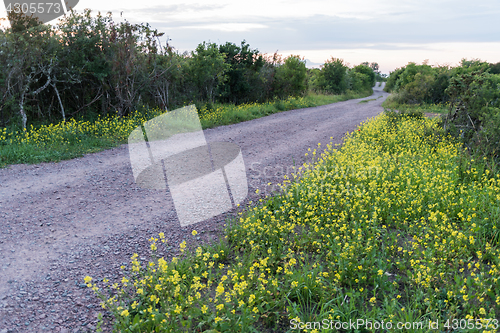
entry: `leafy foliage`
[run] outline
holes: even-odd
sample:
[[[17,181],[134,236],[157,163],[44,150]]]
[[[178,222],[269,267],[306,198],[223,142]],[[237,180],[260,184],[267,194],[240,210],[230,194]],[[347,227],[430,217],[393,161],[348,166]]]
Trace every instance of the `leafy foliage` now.
[[[284,63],[276,69],[275,77],[274,92],[276,96],[281,98],[289,96],[299,96],[303,94],[307,91],[306,68],[304,60],[298,55],[291,55],[285,59]]]
[[[493,74],[500,74],[500,62],[499,62],[495,64],[490,64],[490,73]]]
[[[411,62],[405,66],[392,72],[387,80],[385,88],[386,92],[393,92],[397,95],[395,99],[398,103],[405,104],[438,103],[447,103],[449,100],[449,95],[445,92],[450,84],[450,79],[467,73],[480,72],[495,71],[497,67],[493,64],[489,64],[477,59],[468,60],[463,58],[460,65],[456,67],[440,66],[433,67],[424,62],[421,66]]]
[[[354,67],[352,71],[362,74],[366,76],[366,78],[362,80],[362,84],[363,88],[361,89],[369,89],[375,85],[376,80],[375,69],[364,64],[360,64],[360,65]],[[378,65],[372,63],[373,66],[378,69]]]
[[[449,111],[443,123],[448,133],[462,140],[464,144],[471,152],[498,162],[500,153],[500,74],[495,74],[498,68],[498,64],[490,64],[477,59],[468,60],[463,58],[459,66],[451,68],[447,66],[432,67],[426,64],[418,65],[411,63],[392,72],[387,82],[385,89],[394,93],[390,100],[403,107],[398,108],[404,110],[406,104],[443,104],[448,105]]]
[[[357,92],[370,90],[375,84],[378,71],[378,64],[374,63],[368,64],[367,62],[351,68],[346,65],[342,59],[332,58],[327,60],[320,70],[318,69],[311,69],[308,74],[309,86],[311,90],[335,94],[344,93],[350,90]]]
[[[343,59],[333,58],[326,61],[321,71],[321,80],[320,85],[326,92],[338,94],[342,93],[346,91],[348,87],[347,80],[347,73],[348,67],[344,63]]]
[[[195,51],[192,52],[187,71],[197,89],[197,98],[203,100],[214,101],[214,92],[220,84],[227,80],[226,72],[230,69],[230,65],[225,62],[225,54],[219,52],[219,49],[215,43],[204,43],[199,44]]]
[[[282,59],[279,54],[265,55],[252,48],[243,40],[239,46],[230,42],[220,45],[208,42],[201,42],[193,52],[180,54],[168,42],[163,46],[158,39],[164,34],[153,29],[147,24],[132,24],[126,21],[115,23],[111,14],[92,16],[90,9],[80,13],[73,11],[64,17],[55,28],[20,14],[11,13],[12,28],[0,30],[0,127],[8,126],[11,130],[26,130],[28,126],[55,123],[72,119],[92,120],[108,116],[126,117],[142,107],[151,108],[171,109],[192,103],[209,110],[214,103],[228,103],[241,104],[302,96],[307,93],[309,81],[304,61],[300,56],[295,55]],[[364,78],[356,74],[348,77],[348,69],[341,59],[331,59],[325,66],[312,90],[341,94],[349,90],[365,89]]]
[[[227,80],[219,86],[219,101],[230,102],[237,104],[246,103],[254,101],[263,101],[266,97],[263,91],[264,78],[260,75],[265,63],[264,58],[257,49],[251,49],[249,45],[243,40],[240,47],[233,43],[227,42],[223,45],[219,45],[219,52],[226,55],[225,61],[231,66],[227,72]]]
[[[500,75],[486,73],[479,71],[474,71],[469,73],[464,73],[451,79],[450,85],[447,90],[451,97],[450,112],[445,121],[445,127],[452,135],[462,138],[466,146],[475,153],[485,157],[487,156],[500,162]]]

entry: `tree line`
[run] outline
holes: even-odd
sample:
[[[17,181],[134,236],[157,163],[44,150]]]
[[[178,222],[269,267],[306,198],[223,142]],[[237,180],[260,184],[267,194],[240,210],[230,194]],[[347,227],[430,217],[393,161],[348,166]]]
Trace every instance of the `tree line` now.
[[[379,72],[377,63],[366,63],[350,68],[340,59],[333,58],[327,61],[321,69],[307,69],[304,59],[297,54],[284,58],[277,53],[270,55],[261,53],[243,41],[238,45],[230,42],[219,45],[209,42],[200,43],[194,51],[180,54],[168,43],[162,44],[159,40],[164,34],[151,28],[149,24],[133,24],[127,21],[118,23],[114,22],[111,14],[92,16],[90,9],[80,13],[73,11],[62,19],[57,26],[46,25],[22,14],[9,13],[11,27],[0,31],[0,127],[17,126],[24,128],[33,123],[63,121],[69,118],[91,118],[113,114],[125,116],[142,107],[156,107],[170,109],[190,103],[232,103],[236,104],[265,101],[303,95],[310,91],[339,94],[351,90],[359,91],[371,89]]]

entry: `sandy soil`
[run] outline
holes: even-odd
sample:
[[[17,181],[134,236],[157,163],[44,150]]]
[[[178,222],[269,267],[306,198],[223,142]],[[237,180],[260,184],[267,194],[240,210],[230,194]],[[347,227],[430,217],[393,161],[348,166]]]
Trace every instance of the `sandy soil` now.
[[[94,332],[98,313],[101,309],[98,298],[82,283],[86,274],[98,279],[107,278],[111,280],[122,278],[120,265],[128,265],[131,254],[138,253],[143,260],[149,258],[149,238],[164,232],[170,246],[160,250],[160,255],[171,257],[184,239],[193,245],[215,241],[221,234],[225,219],[236,214],[235,210],[188,227],[180,227],[169,191],[142,189],[136,185],[132,174],[127,145],[123,145],[117,148],[67,161],[34,165],[14,165],[0,170],[0,332]],[[382,112],[381,104],[388,95],[378,86],[371,97],[364,98],[376,100],[360,104],[358,99],[318,107],[288,111],[254,120],[204,131],[208,142],[233,142],[241,148],[247,171],[249,195],[241,207],[248,205],[272,190],[275,184],[283,181],[283,172],[303,163],[308,148],[315,148],[319,142],[324,148],[329,142],[340,143],[345,133],[354,130],[361,122]],[[194,228],[200,233],[195,238],[190,234]]]

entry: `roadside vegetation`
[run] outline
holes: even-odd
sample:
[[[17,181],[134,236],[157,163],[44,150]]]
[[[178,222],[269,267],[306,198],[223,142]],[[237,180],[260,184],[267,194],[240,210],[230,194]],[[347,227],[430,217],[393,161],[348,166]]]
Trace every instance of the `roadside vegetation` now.
[[[425,115],[426,113],[435,114],[442,116],[444,116],[448,114],[450,107],[449,103],[440,104],[425,104],[427,103],[419,104],[403,104],[397,103],[394,99],[394,95],[391,94],[382,104],[385,109],[392,110],[396,110],[396,109],[400,112],[404,113],[408,113],[412,112],[416,114]]]
[[[147,24],[115,23],[111,15],[93,17],[88,9],[84,13],[72,12],[56,27],[42,24],[21,14],[9,13],[12,28],[0,30],[0,167],[15,163],[35,163],[62,160],[109,148],[125,142],[131,130],[165,111],[192,104],[196,104],[204,128],[235,123],[290,109],[322,105],[348,99],[369,96],[379,74],[377,63],[366,63],[350,68],[340,59],[330,58],[321,69],[308,69],[302,57],[295,55],[283,58],[280,54],[263,54],[243,41],[238,45],[231,42],[220,44],[201,42],[194,51],[180,54],[169,42],[162,45],[159,41],[163,33],[154,30]]]
[[[287,332],[292,326],[305,328],[304,332],[317,332],[307,322],[326,322],[329,328],[322,332],[337,332],[336,324],[356,319],[393,325],[394,330],[398,322],[421,322],[423,328],[413,332],[426,332],[430,321],[438,322],[442,330],[476,332],[496,332],[499,326],[500,308],[500,175],[492,173],[483,160],[471,160],[464,153],[460,142],[445,133],[437,120],[388,112],[364,123],[355,131],[347,135],[342,147],[317,147],[308,153],[316,158],[312,164],[302,166],[292,178],[284,181],[281,192],[265,199],[256,207],[248,207],[237,219],[228,221],[225,236],[219,244],[196,246],[196,227],[192,229],[193,239],[180,244],[181,255],[168,261],[160,257],[145,263],[134,254],[129,265],[123,267],[123,279],[111,282],[105,277],[86,277],[85,281],[102,300],[102,307],[112,315],[115,331],[124,332]],[[152,254],[165,245],[165,236],[161,233],[150,240]],[[374,331],[361,326],[359,331]]]
[[[64,160],[82,156],[86,154],[100,151],[126,143],[131,132],[145,122],[166,112],[158,108],[151,109],[143,108],[141,112],[137,111],[125,117],[114,116],[100,117],[93,121],[77,120],[73,119],[69,121],[29,128],[25,131],[19,130],[0,129],[0,168],[11,164],[26,163],[38,163]],[[241,122],[269,115],[278,112],[333,103],[349,99],[365,97],[372,94],[372,90],[361,92],[350,92],[340,95],[330,95],[311,93],[303,97],[291,97],[287,99],[271,101],[266,103],[250,103],[237,105],[216,103],[201,105],[199,111],[201,124],[204,129],[213,127]]]
[[[460,140],[470,153],[478,158],[486,157],[491,163],[500,163],[500,63],[492,64],[475,59],[471,60],[463,59],[460,66],[454,67],[439,66],[433,67],[426,64],[418,65],[411,63],[391,73],[386,83],[385,90],[393,93],[384,104],[386,108],[399,110],[403,113],[420,114],[427,112],[442,114],[442,125],[447,133]]]

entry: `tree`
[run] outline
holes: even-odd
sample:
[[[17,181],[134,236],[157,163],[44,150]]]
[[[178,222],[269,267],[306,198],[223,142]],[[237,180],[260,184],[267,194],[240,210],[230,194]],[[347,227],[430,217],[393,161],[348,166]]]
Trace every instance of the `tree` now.
[[[369,66],[362,64],[359,65],[353,68],[353,71],[359,73],[366,75],[368,77],[368,81],[364,84],[364,89],[369,89],[375,85],[375,74],[373,69]]]
[[[18,111],[21,118],[21,127],[26,130],[28,119],[27,104],[51,84],[51,74],[55,65],[54,58],[57,51],[57,43],[56,36],[51,30],[50,26],[41,24],[36,18],[27,17],[26,15],[10,12],[8,15],[11,22],[11,28],[7,29],[3,36],[4,42],[0,47],[0,52],[2,56],[4,84],[6,85],[5,93],[10,101],[15,101],[18,107]]]
[[[163,109],[167,109],[170,107],[172,100],[172,91],[175,87],[176,83],[179,84],[182,74],[181,66],[182,62],[182,57],[173,51],[168,45],[163,52],[157,57],[154,70],[155,71],[155,75],[152,80],[151,88],[153,89],[155,94],[154,97],[158,105]]]
[[[230,66],[227,72],[227,80],[219,86],[220,97],[222,101],[237,103],[246,102],[259,99],[259,94],[258,90],[262,87],[259,76],[259,72],[264,65],[264,59],[257,49],[251,49],[244,39],[239,47],[233,43],[227,42],[223,45],[219,45],[219,52],[225,55],[225,62]]]
[[[230,65],[225,62],[225,53],[220,53],[216,44],[203,42],[191,53],[191,57],[189,63],[188,61],[190,77],[198,90],[198,96],[203,100],[214,102],[214,93],[219,84],[225,82],[227,78],[226,73],[230,69]]]
[[[291,55],[285,59],[284,63],[277,68],[273,84],[275,88],[274,89],[277,95],[282,98],[285,98],[289,96],[299,96],[304,94],[307,90],[307,72],[304,59],[297,55]]]
[[[354,70],[349,70],[347,77],[348,87],[350,90],[357,91],[364,91],[371,88],[370,79],[368,75],[358,72]]]
[[[374,62],[370,63],[369,67],[372,69],[375,74],[380,74],[379,70],[379,66],[378,63]]]
[[[110,108],[111,99],[109,82],[107,80],[111,73],[111,64],[108,60],[110,43],[109,43],[111,32],[109,28],[112,24],[112,18],[110,13],[106,16],[99,15],[91,17],[91,12],[87,8],[82,15],[73,11],[60,22],[58,27],[62,46],[58,57],[60,71],[56,72],[54,91],[61,96],[62,104],[66,104],[71,116],[78,115],[83,111],[90,112],[92,105],[97,102],[101,102],[100,109],[104,116]]]
[[[112,25],[110,28],[109,47],[108,61],[111,62],[111,73],[108,77],[108,81],[115,98],[114,107],[120,117],[128,114],[136,107],[141,96],[148,85],[157,74],[156,61],[157,51],[156,38],[162,35],[155,30],[150,29],[149,24],[132,24],[126,21],[117,26]]]
[[[493,74],[500,74],[500,62],[499,62],[495,64],[491,63],[490,66],[490,73]]]
[[[316,92],[320,92],[322,89],[323,83],[320,81],[322,80],[321,71],[319,68],[308,68],[307,71],[308,88],[313,91]]]
[[[346,76],[348,68],[344,63],[343,59],[333,58],[327,60],[321,69],[321,76],[322,74],[321,82],[323,86],[323,90],[330,93],[340,94],[345,92],[348,88],[347,83]]]

